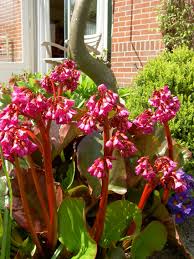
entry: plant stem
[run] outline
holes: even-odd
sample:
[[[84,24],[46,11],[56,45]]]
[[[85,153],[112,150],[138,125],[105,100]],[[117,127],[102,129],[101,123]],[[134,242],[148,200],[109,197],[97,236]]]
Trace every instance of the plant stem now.
[[[164,124],[165,133],[168,145],[168,155],[171,160],[173,160],[174,156],[173,155],[173,148],[172,139],[169,126],[168,123],[169,122],[162,123]],[[170,192],[171,187],[169,186],[165,188],[164,189],[164,190],[162,198],[162,201],[165,205],[168,201],[168,200]]]
[[[11,220],[10,216],[9,211],[6,207],[4,211],[3,224],[4,228],[3,231],[3,235],[1,245],[1,255],[0,259],[9,259],[10,257],[10,241],[11,235],[10,237],[11,233]]]
[[[92,235],[94,239],[98,244],[100,240],[103,232],[104,226],[105,216],[108,198],[108,191],[109,175],[109,171],[105,162],[105,175],[102,179],[102,186],[101,195],[98,212],[96,218],[94,225],[92,229]],[[104,124],[104,158],[105,158],[111,155],[109,150],[105,145],[107,141],[108,141],[110,137],[109,128],[109,123],[107,118],[106,117]]]
[[[47,226],[47,230],[49,227],[49,218],[45,202],[40,185],[39,180],[37,176],[37,171],[36,171],[34,163],[30,155],[27,158],[28,161],[31,169],[31,172],[34,183],[36,190],[38,198],[40,202],[40,204],[42,208],[42,212],[45,222]]]
[[[22,173],[21,170],[19,163],[19,161],[17,157],[15,157],[15,167],[17,179],[21,197],[23,207],[26,218],[30,233],[31,233],[32,239],[34,243],[35,243],[40,254],[43,256],[44,254],[41,246],[37,235],[35,231],[33,223],[31,217],[30,213],[30,209],[28,205],[28,201],[26,195],[23,179]]]
[[[54,186],[54,179],[52,169],[52,164],[51,145],[49,135],[49,131],[45,126],[41,118],[37,121],[37,123],[39,127],[43,143],[43,159],[45,172],[46,182],[48,200],[49,214],[50,222],[49,220],[48,237],[48,242],[52,250],[53,249],[54,249],[56,245],[57,241],[57,213],[56,196]]]
[[[151,183],[147,183],[145,186],[139,202],[138,205],[138,209],[139,207],[142,211],[150,195],[154,188],[152,188],[154,187],[149,184]]]
[[[165,131],[166,139],[167,139],[168,149],[168,154],[170,159],[173,160],[173,148],[172,139],[169,126],[168,123],[169,122],[164,122],[166,123],[163,123]]]

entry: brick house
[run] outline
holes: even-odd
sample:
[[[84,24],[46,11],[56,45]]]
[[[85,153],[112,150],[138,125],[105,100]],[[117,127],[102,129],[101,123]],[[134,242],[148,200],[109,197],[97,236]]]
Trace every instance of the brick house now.
[[[100,50],[107,49],[111,60],[112,68],[116,76],[119,86],[128,86],[131,82],[139,69],[151,58],[155,57],[163,48],[157,21],[158,9],[161,1],[157,0],[93,0],[87,24],[86,34],[101,33],[102,35],[101,41],[99,46]],[[75,0],[36,0],[32,1],[26,0],[0,0],[0,80],[6,80],[10,76],[11,72],[19,73],[24,69],[34,71],[46,72],[49,67],[44,61],[46,54],[46,50],[40,46],[44,40],[58,43],[63,45],[64,40],[68,38],[70,19]],[[63,52],[54,54],[63,56]]]

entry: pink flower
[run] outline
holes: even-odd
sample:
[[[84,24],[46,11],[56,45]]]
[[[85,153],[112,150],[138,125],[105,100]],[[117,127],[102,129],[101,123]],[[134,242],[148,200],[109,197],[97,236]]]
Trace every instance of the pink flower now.
[[[74,104],[74,101],[72,100],[67,99],[64,97],[58,97],[58,98],[54,100],[51,98],[48,99],[49,107],[44,116],[46,119],[55,120],[57,124],[66,124],[70,122],[71,122],[73,115],[77,114],[76,113],[75,110],[71,109]]]
[[[78,81],[80,76],[80,72],[77,70],[76,69],[76,65],[74,61],[70,60],[67,60],[63,62],[65,63],[60,64],[55,67],[54,71],[52,71],[50,77],[53,82],[59,86],[63,86],[65,89],[63,90],[68,90],[72,91],[76,90],[76,89],[78,85]]]
[[[166,156],[162,156],[164,157],[160,157],[155,160],[154,167],[156,168],[157,172],[162,173],[163,177],[167,177],[172,174],[171,173],[175,171],[177,166],[177,163],[173,161],[169,158]]]
[[[110,159],[111,158],[99,158],[97,159],[96,159],[92,165],[88,168],[88,172],[93,176],[98,177],[96,178],[101,178],[105,176],[105,171],[107,166],[107,169],[111,169],[112,167],[112,163]]]
[[[149,160],[149,157],[141,157],[137,162],[138,164],[135,169],[136,174],[139,175],[143,176],[145,180],[151,181],[151,180],[155,178],[156,174],[156,173],[153,168]]]
[[[129,121],[128,116],[129,118],[129,113],[125,107],[123,105],[119,104],[120,105],[117,105],[116,109],[116,113],[114,117],[112,119],[111,117],[110,123],[111,127],[116,128],[117,128],[117,130],[124,133],[129,129],[132,127],[132,123]]]
[[[40,81],[42,82],[40,82],[42,87],[49,93],[53,94],[53,88],[54,88],[56,92],[57,88],[52,79],[47,75]]]
[[[106,147],[107,147],[112,150],[115,149],[119,150],[122,156],[127,157],[128,157],[136,153],[137,152],[137,148],[135,146],[132,142],[128,140],[128,138],[124,133],[117,131],[116,134],[111,137],[106,143]]]
[[[0,131],[2,130],[6,130],[18,124],[18,109],[16,105],[14,104],[10,104],[6,106],[0,113]]]
[[[153,132],[154,128],[154,122],[152,116],[153,118],[153,114],[151,110],[149,109],[147,110],[146,110],[136,118],[133,122],[137,127],[143,134],[151,134]]]
[[[37,145],[35,144],[30,140],[28,135],[26,131],[22,129],[14,127],[13,127],[8,130],[0,133],[0,141],[5,159],[11,160],[12,161],[14,156],[17,156],[22,157],[32,153],[37,149]]]
[[[47,100],[44,96],[40,94],[36,95],[31,91],[27,88],[23,87],[14,87],[14,90],[12,94],[12,102],[17,105],[18,108],[21,114],[22,113],[24,115],[29,116],[33,118],[37,117],[37,115],[45,111],[46,108],[47,110],[48,105]]]
[[[87,134],[89,134],[96,130],[97,130],[97,128],[96,123],[97,123],[95,118],[88,113],[86,113],[77,124],[78,128]]]
[[[173,97],[168,87],[169,86],[164,86],[164,88],[158,91],[156,91],[154,92],[152,97],[149,101],[149,102],[152,106],[157,108],[154,115],[153,114],[153,118],[155,121],[159,121],[162,123],[166,122],[170,120],[175,117],[176,113],[179,111],[180,107],[180,103],[177,97],[175,96]]]
[[[107,89],[105,85],[101,84],[103,85],[98,86],[99,96],[95,95],[90,97],[90,98],[86,104],[86,106],[88,109],[91,115],[97,118],[100,117],[106,117],[108,114],[114,107],[118,99],[118,95]]]

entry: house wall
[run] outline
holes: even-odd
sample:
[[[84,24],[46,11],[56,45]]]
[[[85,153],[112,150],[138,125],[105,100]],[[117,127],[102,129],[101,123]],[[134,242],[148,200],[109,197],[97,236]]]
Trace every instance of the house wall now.
[[[163,48],[161,33],[159,32],[157,19],[159,4],[160,6],[161,1],[157,0],[113,0],[113,23],[112,46],[112,57],[111,61],[113,70],[116,76],[117,80],[119,86],[129,86],[137,73],[139,69],[141,69],[148,60],[158,55]]]
[[[22,43],[23,45],[22,38],[22,19],[21,0],[0,0],[0,63],[1,61],[8,62],[18,62],[22,61]]]

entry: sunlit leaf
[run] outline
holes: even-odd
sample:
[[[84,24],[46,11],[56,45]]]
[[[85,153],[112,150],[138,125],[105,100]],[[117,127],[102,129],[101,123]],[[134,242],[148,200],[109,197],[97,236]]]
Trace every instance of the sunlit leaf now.
[[[103,247],[109,247],[112,242],[116,242],[120,240],[125,235],[127,230],[130,225],[130,223],[134,222],[136,227],[135,229],[135,233],[138,233],[140,230],[142,218],[141,212],[140,211],[136,205],[126,200],[118,200],[108,205],[106,212],[104,229],[100,244]]]
[[[153,221],[133,240],[132,245],[131,251],[133,259],[145,259],[149,256],[153,254],[153,252],[162,250],[167,240],[167,231],[164,225],[158,221]]]
[[[77,163],[78,169],[81,175],[87,179],[88,183],[92,189],[93,190],[93,194],[97,196],[100,194],[101,190],[101,186],[100,182],[97,178],[90,175],[87,170],[93,164],[94,160],[98,158],[103,156],[103,140],[101,134],[100,134],[96,132],[95,133],[85,136],[81,141],[78,146],[77,151]]]
[[[86,228],[84,214],[84,202],[82,199],[74,198],[66,198],[62,203],[60,207],[58,212],[59,232],[59,239],[62,244],[66,247],[66,249],[74,254],[73,258],[88,258],[93,259],[96,257],[97,249],[97,244],[91,238]]]

